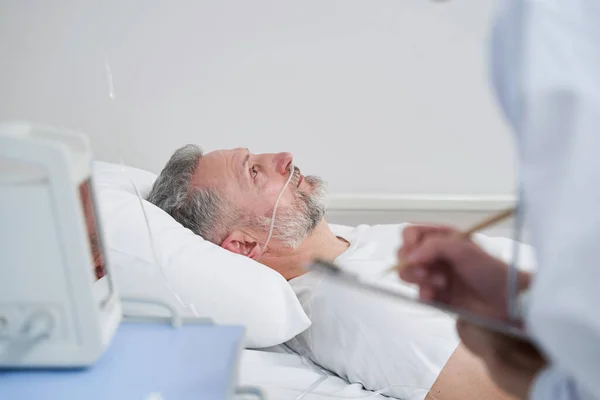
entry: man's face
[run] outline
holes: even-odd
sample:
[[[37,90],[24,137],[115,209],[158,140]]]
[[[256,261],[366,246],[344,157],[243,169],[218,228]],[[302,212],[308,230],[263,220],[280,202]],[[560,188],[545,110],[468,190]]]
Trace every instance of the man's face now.
[[[290,153],[253,154],[243,147],[235,149],[215,151],[207,154],[201,158],[191,184],[197,187],[216,187],[239,209],[248,217],[271,217],[276,200],[289,176],[292,157]],[[296,167],[293,175],[279,202],[275,226],[289,225],[285,229],[305,231],[294,233],[306,237],[324,216],[324,204],[325,184],[320,178],[312,176],[304,177]]]

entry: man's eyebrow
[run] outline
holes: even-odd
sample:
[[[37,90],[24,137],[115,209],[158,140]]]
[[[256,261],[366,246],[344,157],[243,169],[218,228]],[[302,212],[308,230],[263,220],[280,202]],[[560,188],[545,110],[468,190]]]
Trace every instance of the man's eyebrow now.
[[[245,175],[245,172],[248,168],[248,164],[250,156],[250,152],[246,148],[247,153],[242,162],[241,166],[242,172],[241,170],[242,175]]]

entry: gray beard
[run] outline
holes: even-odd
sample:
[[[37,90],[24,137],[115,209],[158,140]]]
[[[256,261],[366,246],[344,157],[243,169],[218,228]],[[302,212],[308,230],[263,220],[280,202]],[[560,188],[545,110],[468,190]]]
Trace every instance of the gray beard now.
[[[300,190],[297,191],[300,204],[302,204],[302,213],[303,217],[306,221],[305,237],[309,235],[312,232],[325,216],[326,201],[327,195],[327,184],[321,178],[314,176],[307,176],[304,180],[311,185],[312,189],[310,193],[301,192]]]
[[[276,214],[273,232],[273,238],[280,241],[290,248],[295,248],[305,239],[311,234],[324,217],[325,213],[327,194],[327,183],[319,177],[313,176],[306,176],[304,180],[309,183],[312,189],[309,193],[300,190],[297,186],[298,180],[293,178],[290,183],[295,185],[294,190],[296,197],[296,201],[293,206],[278,209]],[[262,218],[259,222],[260,228],[268,234],[271,222],[271,215]]]

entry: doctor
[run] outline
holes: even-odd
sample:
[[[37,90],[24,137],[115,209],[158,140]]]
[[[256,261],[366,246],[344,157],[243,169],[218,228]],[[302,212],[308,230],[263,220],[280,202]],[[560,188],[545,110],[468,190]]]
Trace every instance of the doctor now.
[[[600,0],[507,0],[502,3],[494,32],[492,47],[492,77],[500,103],[516,134],[520,175],[521,201],[540,267],[535,276],[520,275],[522,317],[536,345],[515,341],[459,321],[457,328],[466,346],[483,359],[492,377],[501,388],[520,399],[549,400],[581,400],[600,399]],[[506,315],[506,273],[508,266],[484,253],[468,239],[457,239],[448,228],[415,227],[405,232],[405,244],[399,255],[411,261],[411,266],[400,273],[401,277],[420,286],[421,298],[446,300],[454,304],[466,304],[497,315]]]

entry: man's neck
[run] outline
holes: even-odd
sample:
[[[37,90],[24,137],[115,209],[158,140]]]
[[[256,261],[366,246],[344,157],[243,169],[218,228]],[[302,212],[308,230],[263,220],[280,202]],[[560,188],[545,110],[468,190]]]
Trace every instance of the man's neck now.
[[[293,249],[283,247],[275,246],[267,251],[259,261],[280,273],[287,281],[306,273],[304,267],[316,259],[328,261],[333,261],[349,247],[349,243],[343,239],[338,238],[331,230],[324,218],[313,231],[297,248]]]

